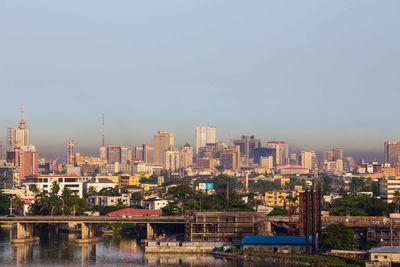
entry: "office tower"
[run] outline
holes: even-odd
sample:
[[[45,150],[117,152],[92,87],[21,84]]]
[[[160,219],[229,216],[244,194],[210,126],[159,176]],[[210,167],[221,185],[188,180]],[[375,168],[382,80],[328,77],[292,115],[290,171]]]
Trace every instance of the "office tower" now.
[[[7,161],[18,167],[19,167],[19,171],[21,180],[24,181],[25,178],[29,176],[34,176],[38,175],[39,171],[39,156],[36,148],[32,145],[28,146],[24,146],[14,149],[14,151],[7,151]]]
[[[316,156],[316,155],[315,151],[302,151],[301,154],[301,166],[306,169],[313,170],[317,167]]]
[[[296,153],[290,153],[290,159],[289,161],[290,165],[298,165],[299,161],[298,163],[298,158]]]
[[[4,146],[2,141],[0,141],[0,160],[4,160]]]
[[[121,147],[119,146],[108,146],[107,149],[107,163],[109,164],[113,164],[117,162],[120,163],[121,161]]]
[[[154,162],[154,147],[153,147],[148,144],[143,144],[143,154],[142,159],[145,163],[150,164]]]
[[[180,155],[179,151],[171,146],[169,149],[164,151],[164,159],[163,168],[166,170],[174,172],[179,170],[180,166]]]
[[[324,152],[324,161],[333,161],[334,159],[334,154],[332,149],[330,149],[325,151]]]
[[[334,160],[343,160],[344,158],[344,149],[342,148],[333,148],[335,149],[331,149],[333,150],[333,154]]]
[[[224,169],[229,170],[238,170],[240,167],[240,148],[238,147],[234,147],[232,148],[228,148],[221,152],[220,155],[220,165],[223,166]]]
[[[289,162],[289,144],[283,141],[274,141],[276,140],[267,142],[267,148],[271,148],[276,150],[275,165],[278,166],[283,166],[288,164]]]
[[[248,158],[253,158],[254,156],[254,150],[260,147],[260,141],[259,139],[255,139],[255,137],[253,136],[242,135],[241,138],[242,139],[237,139],[233,140],[233,144],[240,147],[240,155]]]
[[[135,160],[143,161],[144,160],[143,157],[143,148],[144,144],[143,146],[136,146],[134,149],[134,156]]]
[[[195,134],[196,144],[196,148],[195,146],[196,151],[195,151],[197,156],[200,150],[200,149],[204,148],[208,144],[215,144],[216,142],[216,127],[210,126],[196,126]]]
[[[121,159],[120,163],[126,163],[132,161],[132,148],[128,147],[123,147],[122,145],[121,150]]]
[[[71,141],[67,141],[67,161],[66,165],[69,166],[75,166],[75,161],[74,146],[74,142],[70,140]]]
[[[192,146],[187,143],[183,146],[183,147],[181,151],[181,165],[183,168],[187,168],[193,165],[193,150]]]
[[[11,128],[7,129],[7,150],[12,152],[15,148],[29,145],[29,137],[27,125],[24,118],[24,108],[22,107],[21,106],[19,127],[15,129]]]
[[[275,167],[275,165],[276,159],[275,161],[276,155],[276,150],[273,148],[259,147],[253,151],[254,155],[254,163],[259,164],[260,164],[260,161],[261,157],[267,157],[272,156],[273,158],[273,163]]]
[[[351,157],[346,157],[344,160],[344,170],[348,171],[352,171],[356,166],[356,164],[355,160]]]
[[[172,145],[173,148],[174,144],[174,137],[173,133],[166,131],[158,131],[154,136],[154,163],[161,165],[163,165],[164,161],[164,151],[168,150]]]
[[[260,166],[267,169],[272,169],[274,166],[274,160],[273,156],[269,156],[265,157],[260,157]]]
[[[386,141],[384,144],[384,160],[386,164],[390,164],[392,168],[393,167],[399,166],[400,160],[400,142],[398,141]]]
[[[334,149],[330,149],[324,152],[324,161],[335,161],[340,159],[343,160],[344,158],[344,149],[342,148],[332,148]]]

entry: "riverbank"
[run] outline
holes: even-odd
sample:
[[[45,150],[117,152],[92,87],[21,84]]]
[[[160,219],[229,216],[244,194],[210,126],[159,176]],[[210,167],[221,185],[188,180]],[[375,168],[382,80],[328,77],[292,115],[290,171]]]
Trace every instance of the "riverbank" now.
[[[356,260],[324,255],[305,255],[287,254],[271,253],[255,252],[245,251],[247,252],[230,253],[226,253],[216,252],[211,254],[215,256],[220,256],[222,257],[239,259],[248,262],[263,262],[267,264],[279,264],[304,266],[323,267],[355,267],[364,266],[365,262]]]

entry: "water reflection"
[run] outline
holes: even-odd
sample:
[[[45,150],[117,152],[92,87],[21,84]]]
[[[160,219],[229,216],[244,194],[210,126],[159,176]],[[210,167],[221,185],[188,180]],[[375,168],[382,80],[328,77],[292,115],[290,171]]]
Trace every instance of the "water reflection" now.
[[[63,233],[53,234],[48,231],[42,231],[40,238],[40,243],[34,244],[28,244],[10,245],[12,230],[8,228],[0,228],[0,266],[28,266],[32,267],[45,266],[104,266],[108,267],[121,266],[158,266],[162,267],[171,266],[206,266],[211,267],[238,266],[253,267],[266,266],[265,263],[245,263],[232,261],[222,258],[218,258],[208,255],[184,254],[144,254],[142,244],[133,238],[123,237],[105,237],[99,242],[92,244],[75,244],[76,235]]]

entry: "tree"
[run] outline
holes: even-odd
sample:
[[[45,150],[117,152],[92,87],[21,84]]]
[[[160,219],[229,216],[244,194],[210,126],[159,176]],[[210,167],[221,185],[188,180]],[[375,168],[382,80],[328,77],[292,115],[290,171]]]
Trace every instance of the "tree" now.
[[[328,225],[326,229],[326,233],[322,237],[322,247],[325,249],[333,249],[352,250],[356,243],[356,239],[354,231],[352,229],[341,223],[333,224]]]
[[[398,190],[394,192],[394,196],[393,201],[392,201],[395,207],[395,213],[398,213],[399,212],[400,200],[400,193]]]
[[[15,214],[20,215],[23,208],[23,203],[22,199],[18,196],[14,196],[11,198],[11,202],[10,204],[14,213]]]
[[[287,216],[288,214],[288,210],[281,208],[275,208],[267,215],[270,216],[278,216],[282,215]]]
[[[9,207],[10,209],[10,197],[5,194],[0,190],[0,215],[8,215],[10,212]]]
[[[108,188],[104,188],[99,191],[98,195],[103,196],[121,196],[121,194],[120,194],[118,189],[116,188],[110,187],[106,187]]]

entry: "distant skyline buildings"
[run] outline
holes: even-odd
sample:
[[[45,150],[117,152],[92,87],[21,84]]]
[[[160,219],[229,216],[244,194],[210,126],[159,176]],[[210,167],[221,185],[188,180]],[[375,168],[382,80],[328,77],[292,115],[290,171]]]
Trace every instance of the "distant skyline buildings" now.
[[[201,125],[197,125],[195,129],[195,153],[198,154],[202,148],[206,147],[207,144],[215,144],[217,140],[217,138],[216,127],[214,126],[206,125],[208,126]]]

